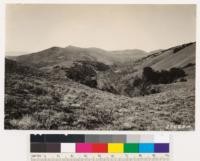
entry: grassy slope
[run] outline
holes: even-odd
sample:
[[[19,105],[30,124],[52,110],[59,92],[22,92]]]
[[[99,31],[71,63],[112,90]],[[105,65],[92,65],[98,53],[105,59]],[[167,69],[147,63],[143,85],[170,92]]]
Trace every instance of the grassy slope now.
[[[178,51],[174,53],[174,49],[180,47],[174,47],[170,49],[154,54],[150,55],[143,59],[139,60],[138,61],[135,65],[135,66],[137,69],[141,69],[146,66],[150,66],[154,69],[156,70],[160,70],[165,69],[165,70],[169,69],[173,67],[183,67],[189,63],[195,63],[195,55],[196,45],[197,44],[193,43],[191,44],[190,44],[181,50]]]

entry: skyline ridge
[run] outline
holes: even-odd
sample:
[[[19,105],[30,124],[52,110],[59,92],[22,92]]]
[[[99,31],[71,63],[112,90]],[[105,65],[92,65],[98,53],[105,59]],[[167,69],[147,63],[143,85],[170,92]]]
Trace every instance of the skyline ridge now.
[[[95,49],[99,50],[97,49],[107,52],[112,52],[125,51],[138,50],[143,51],[147,53],[151,53],[158,50],[164,50],[178,46],[191,43],[196,43],[196,41],[189,41],[191,42],[183,43],[171,46],[167,48],[161,49],[161,48],[150,51],[142,50],[144,49],[134,48],[125,49],[113,50],[109,50],[97,47],[81,47],[73,45],[68,45],[65,47],[58,46],[54,46],[47,48],[37,51],[33,52],[23,51],[5,51],[5,56],[12,56],[10,57],[14,56],[26,55],[37,53],[40,52],[53,48],[57,48],[64,49],[72,47],[74,48],[85,49]],[[12,55],[14,54],[12,53],[17,53],[17,55]],[[21,54],[19,55],[19,53],[23,53]],[[11,52],[12,54],[10,54]]]

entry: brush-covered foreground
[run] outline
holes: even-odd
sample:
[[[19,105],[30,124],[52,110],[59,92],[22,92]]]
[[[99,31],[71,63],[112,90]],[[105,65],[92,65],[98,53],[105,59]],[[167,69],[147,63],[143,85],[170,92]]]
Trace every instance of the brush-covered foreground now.
[[[101,91],[94,88],[90,88],[84,85],[68,80],[56,80],[49,78],[41,77],[28,77],[13,74],[6,78],[5,113],[5,128],[10,129],[77,129],[81,130],[86,129],[113,130],[189,130],[194,129],[195,114],[194,110],[195,89],[193,80],[189,80],[186,82],[181,82],[165,85],[160,85],[161,93],[131,98]]]

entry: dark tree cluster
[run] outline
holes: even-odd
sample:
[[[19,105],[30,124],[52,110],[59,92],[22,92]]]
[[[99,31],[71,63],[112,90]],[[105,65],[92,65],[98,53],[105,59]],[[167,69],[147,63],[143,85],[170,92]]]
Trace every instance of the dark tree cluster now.
[[[66,72],[66,76],[71,79],[75,81],[86,85],[90,87],[96,88],[97,86],[97,72],[100,71],[105,71],[109,69],[109,66],[99,62],[85,61],[77,61],[73,66],[65,70]]]
[[[186,75],[183,69],[179,68],[172,68],[168,71],[166,70],[156,71],[154,70],[150,67],[145,67],[143,70],[143,78],[145,82],[148,82],[154,84],[166,84],[171,83],[178,79],[179,78],[186,76]]]
[[[110,67],[110,66],[100,62],[94,61],[77,61],[80,63],[84,65],[84,66],[88,65],[95,68],[95,70],[100,71],[105,71],[111,68]]]
[[[143,72],[142,77],[140,77],[136,76],[133,81],[133,83],[129,84],[126,89],[126,93],[130,96],[141,96],[157,93],[161,92],[160,91],[159,86],[157,86],[155,85],[162,84],[168,84],[173,82],[180,78],[182,78],[186,75],[183,69],[179,68],[171,68],[170,70],[166,70],[156,71],[150,67],[145,67],[144,69],[143,67]]]
[[[97,85],[96,77],[96,73],[95,69],[91,66],[86,64],[76,63],[73,67],[69,68],[66,72],[66,76],[71,79],[77,82],[79,82],[83,84],[87,85],[91,87],[96,87]]]

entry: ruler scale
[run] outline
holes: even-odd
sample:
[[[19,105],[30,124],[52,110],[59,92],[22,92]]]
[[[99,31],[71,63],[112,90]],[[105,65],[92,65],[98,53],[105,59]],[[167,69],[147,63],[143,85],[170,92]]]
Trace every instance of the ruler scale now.
[[[110,161],[114,160],[125,161],[169,161],[169,156],[164,156],[158,155],[153,157],[149,156],[145,156],[145,155],[139,157],[135,156],[129,156],[128,158],[124,156],[120,156],[116,154],[115,155],[114,157],[108,156],[104,156],[103,154],[99,154],[101,155],[101,158],[98,158],[98,156],[95,156],[91,157],[91,154],[87,154],[85,155],[88,157],[77,155],[74,157],[68,156],[63,157],[63,158],[59,156],[46,156],[49,154],[45,154],[46,157],[36,156],[32,155],[31,157],[31,161],[76,161],[81,160],[81,161],[85,160],[90,161]],[[90,155],[90,157],[88,156]]]
[[[169,135],[107,135],[81,135],[73,134],[67,135],[47,134],[42,135],[31,135],[30,140],[30,160],[33,161],[95,161],[170,161],[170,152]]]

